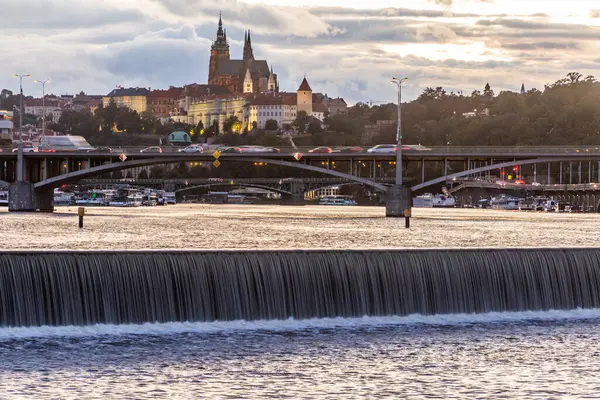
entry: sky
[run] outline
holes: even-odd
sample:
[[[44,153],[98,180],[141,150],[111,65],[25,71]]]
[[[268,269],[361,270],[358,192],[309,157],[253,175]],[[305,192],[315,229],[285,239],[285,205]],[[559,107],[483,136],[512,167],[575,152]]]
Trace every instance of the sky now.
[[[41,86],[33,80],[51,79],[45,90],[55,94],[71,94],[83,91],[89,94],[106,94],[117,86],[163,88],[207,81],[210,46],[216,35],[218,16],[221,10],[231,49],[231,58],[241,58],[245,28],[251,30],[255,59],[266,59],[278,75],[281,90],[295,91],[305,75],[314,91],[345,99],[350,105],[359,102],[388,103],[396,100],[396,88],[390,81],[392,77],[408,77],[403,89],[403,100],[413,100],[427,87],[442,87],[448,91],[468,93],[482,89],[488,81],[495,93],[505,90],[518,91],[521,86],[540,89],[574,71],[600,77],[600,1],[574,0],[567,2],[554,0],[320,0],[0,0],[0,55],[0,87],[18,91],[19,82],[14,73],[30,73],[32,78],[24,80],[24,94],[41,97]]]

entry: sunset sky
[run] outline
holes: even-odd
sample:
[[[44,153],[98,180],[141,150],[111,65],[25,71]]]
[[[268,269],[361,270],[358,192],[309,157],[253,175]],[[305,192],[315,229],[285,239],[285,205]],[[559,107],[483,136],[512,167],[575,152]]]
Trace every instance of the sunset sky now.
[[[310,0],[108,0],[0,0],[2,13],[0,87],[18,91],[18,82],[13,73],[31,73],[32,79],[23,83],[26,94],[41,96],[41,88],[33,83],[33,79],[53,79],[46,91],[61,94],[84,91],[90,94],[106,94],[117,85],[164,88],[192,83],[205,83],[207,79],[209,51],[220,11],[230,41],[232,58],[241,58],[244,29],[252,29],[255,58],[268,59],[279,77],[281,90],[295,91],[305,74],[313,90],[345,98],[349,104],[361,101],[387,102],[395,100],[395,88],[389,81],[394,76],[409,78],[403,93],[407,101],[413,99],[426,87],[430,86],[468,93],[489,83],[495,91],[520,89],[521,84],[539,89],[573,71],[600,77],[600,2],[581,0],[566,2],[554,0],[371,0],[367,1],[333,0],[326,2]]]

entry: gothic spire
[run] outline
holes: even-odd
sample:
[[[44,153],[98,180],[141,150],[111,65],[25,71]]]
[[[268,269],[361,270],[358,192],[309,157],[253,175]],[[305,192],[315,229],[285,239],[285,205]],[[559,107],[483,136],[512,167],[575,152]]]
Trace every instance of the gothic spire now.
[[[524,83],[522,83],[521,90],[521,94],[525,94],[526,92],[525,88]]]
[[[253,52],[251,44],[250,30],[248,30],[245,36],[245,40],[243,54],[243,60],[245,61],[254,60]]]

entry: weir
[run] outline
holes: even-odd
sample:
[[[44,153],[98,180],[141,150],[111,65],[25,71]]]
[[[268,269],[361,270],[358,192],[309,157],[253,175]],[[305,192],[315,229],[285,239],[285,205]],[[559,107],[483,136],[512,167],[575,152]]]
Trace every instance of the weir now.
[[[53,252],[0,252],[0,326],[123,324],[152,322],[298,319],[332,317],[390,316],[516,311],[567,310],[578,308],[600,308],[600,249],[481,249],[437,250],[324,251],[227,251]]]

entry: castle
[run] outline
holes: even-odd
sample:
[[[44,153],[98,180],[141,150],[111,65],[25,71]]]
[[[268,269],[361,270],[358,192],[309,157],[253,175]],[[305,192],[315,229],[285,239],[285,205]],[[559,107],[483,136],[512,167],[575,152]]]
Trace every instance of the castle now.
[[[219,19],[216,40],[212,43],[209,65],[209,69],[208,84],[224,86],[232,93],[236,94],[243,93],[254,93],[279,92],[277,77],[269,67],[266,60],[256,60],[254,57],[251,40],[251,34],[249,30],[245,33],[245,37],[243,53],[243,59],[230,59],[230,50],[226,32],[223,28],[222,18],[220,14]]]

